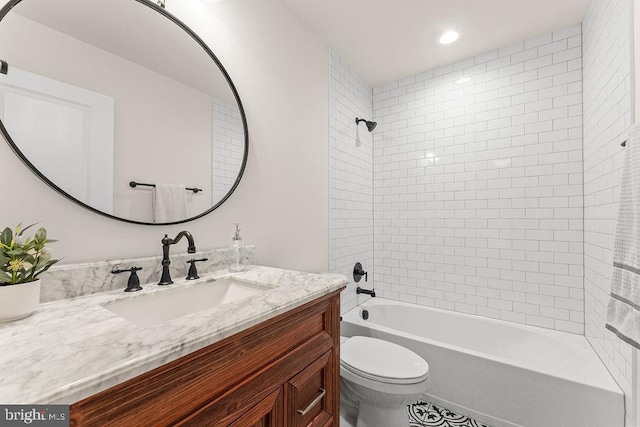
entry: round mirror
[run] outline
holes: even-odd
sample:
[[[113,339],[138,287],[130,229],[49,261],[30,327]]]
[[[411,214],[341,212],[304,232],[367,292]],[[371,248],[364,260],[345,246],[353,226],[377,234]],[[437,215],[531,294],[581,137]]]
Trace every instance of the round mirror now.
[[[91,210],[124,221],[145,224],[172,224],[192,220],[211,212],[227,199],[239,183],[247,161],[248,135],[245,115],[235,87],[220,62],[200,38],[176,18],[148,0],[12,0],[0,10],[0,60],[4,61],[0,81],[0,130],[17,155],[41,178],[60,193]]]

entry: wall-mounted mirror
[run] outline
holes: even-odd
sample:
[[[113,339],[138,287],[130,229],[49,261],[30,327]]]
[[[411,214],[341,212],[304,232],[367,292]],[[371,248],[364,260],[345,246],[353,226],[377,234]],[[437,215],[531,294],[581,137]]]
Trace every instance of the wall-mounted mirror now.
[[[248,137],[245,115],[235,87],[219,61],[199,37],[173,16],[146,0],[11,0],[0,12],[0,59],[8,63],[8,72],[0,75],[0,130],[19,157],[39,176],[59,192],[92,210],[124,221],[154,224],[154,187],[145,185],[131,186],[132,181],[144,184],[167,184],[185,186],[186,212],[161,223],[177,223],[197,218],[212,211],[227,199],[238,184],[247,161]]]

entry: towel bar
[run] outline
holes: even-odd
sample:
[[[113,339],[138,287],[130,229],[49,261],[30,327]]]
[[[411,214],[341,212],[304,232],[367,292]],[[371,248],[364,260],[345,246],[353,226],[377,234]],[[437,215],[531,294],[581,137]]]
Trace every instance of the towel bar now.
[[[132,181],[129,183],[130,187],[134,188],[138,186],[156,187],[156,185],[154,184],[143,183],[139,183],[135,181]],[[191,188],[187,187],[188,188],[184,188],[189,191],[194,191],[192,192],[197,193],[204,190],[195,187]]]

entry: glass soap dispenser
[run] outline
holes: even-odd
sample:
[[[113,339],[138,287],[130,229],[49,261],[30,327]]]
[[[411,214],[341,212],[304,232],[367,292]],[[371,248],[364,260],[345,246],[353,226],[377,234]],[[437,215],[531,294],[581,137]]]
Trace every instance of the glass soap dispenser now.
[[[246,253],[245,246],[242,242],[242,237],[241,239],[240,232],[239,223],[235,223],[236,229],[234,237],[232,239],[232,243],[229,249],[229,265],[228,270],[231,272],[240,272],[245,270],[246,266],[245,253]]]

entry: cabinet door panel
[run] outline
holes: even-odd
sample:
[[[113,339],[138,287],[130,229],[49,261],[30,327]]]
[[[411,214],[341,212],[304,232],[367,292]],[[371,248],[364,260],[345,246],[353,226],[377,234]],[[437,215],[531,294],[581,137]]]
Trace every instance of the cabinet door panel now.
[[[225,419],[215,424],[215,427],[245,427],[249,426],[254,427],[279,427],[283,425],[284,405],[283,394],[283,388],[281,387],[261,401],[253,407],[234,419]]]
[[[334,369],[334,362],[333,351],[328,351],[288,382],[287,387],[287,397],[288,425],[292,427],[305,426],[323,426],[328,424],[334,416],[333,411],[334,397],[333,395],[336,389],[333,379]]]

